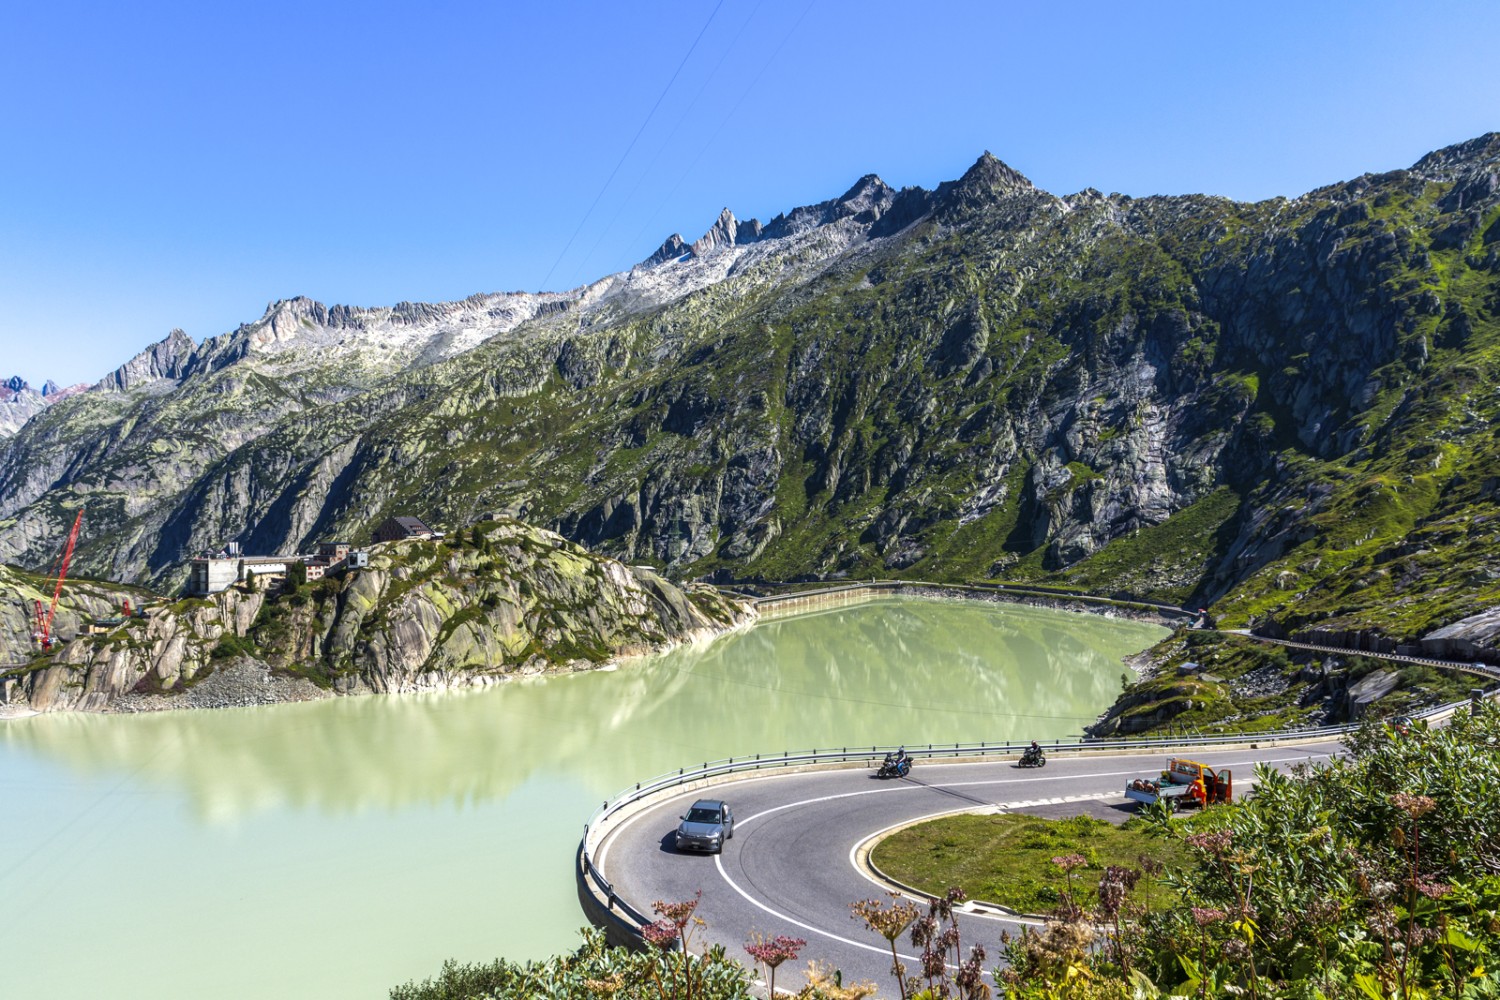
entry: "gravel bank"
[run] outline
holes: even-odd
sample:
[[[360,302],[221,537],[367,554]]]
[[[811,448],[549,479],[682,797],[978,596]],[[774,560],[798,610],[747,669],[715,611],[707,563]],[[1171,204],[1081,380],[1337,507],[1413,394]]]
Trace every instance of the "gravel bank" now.
[[[210,675],[181,693],[167,695],[128,693],[118,697],[107,711],[121,713],[149,712],[195,708],[219,708],[244,707],[314,700],[333,696],[331,692],[320,688],[307,679],[274,674],[265,663],[248,657],[241,657],[215,669]]]

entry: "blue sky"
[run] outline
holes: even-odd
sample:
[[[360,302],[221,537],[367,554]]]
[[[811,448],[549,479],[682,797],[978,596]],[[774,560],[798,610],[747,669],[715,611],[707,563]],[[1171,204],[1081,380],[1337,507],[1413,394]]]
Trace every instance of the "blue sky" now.
[[[67,382],[96,379],[177,325],[199,340],[258,317],[268,301],[299,294],[356,305],[448,300],[484,291],[570,287],[643,259],[672,231],[696,238],[726,204],[745,219],[838,195],[863,173],[926,187],[959,175],[985,148],[1060,195],[1090,186],[1133,194],[1208,192],[1249,200],[1294,193],[1365,172],[1405,167],[1429,150],[1500,128],[1500,74],[1493,72],[1500,3],[1005,3],[761,0],[525,4],[99,3],[3,1],[0,20],[0,374]]]

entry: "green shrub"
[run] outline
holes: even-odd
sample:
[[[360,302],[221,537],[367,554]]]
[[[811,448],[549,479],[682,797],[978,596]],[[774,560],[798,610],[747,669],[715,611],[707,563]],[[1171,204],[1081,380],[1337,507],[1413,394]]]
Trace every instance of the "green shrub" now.
[[[681,953],[653,948],[643,951],[607,947],[602,932],[586,928],[582,945],[574,954],[519,964],[502,958],[488,964],[462,964],[449,960],[437,977],[419,983],[411,982],[391,989],[390,1000],[532,1000],[541,996],[553,1000],[592,1000],[605,995],[623,1000],[656,1000],[660,997],[686,995],[680,990]],[[748,970],[716,947],[691,960],[694,978],[693,996],[699,1000],[750,1000]],[[601,983],[614,984],[613,990],[601,990]]]
[[[1187,830],[1163,815],[1153,820],[1187,864],[1166,879],[1181,901],[1152,913],[1109,908],[1101,891],[1096,906],[1071,918],[1072,930],[1025,931],[1007,947],[1010,968],[999,973],[1011,999],[1053,997],[1072,980],[1087,979],[1094,996],[1245,995],[1263,998],[1359,997],[1496,997],[1494,967],[1500,963],[1500,722],[1500,707],[1489,703],[1472,714],[1462,710],[1441,730],[1418,724],[1406,735],[1371,723],[1347,739],[1348,755],[1288,774],[1261,766],[1254,794],[1236,805],[1216,807]],[[1092,947],[1072,947],[1076,940],[1093,939]]]
[[[227,659],[239,656],[253,656],[257,652],[254,644],[249,638],[239,636],[231,631],[225,631],[209,654],[211,659]]]

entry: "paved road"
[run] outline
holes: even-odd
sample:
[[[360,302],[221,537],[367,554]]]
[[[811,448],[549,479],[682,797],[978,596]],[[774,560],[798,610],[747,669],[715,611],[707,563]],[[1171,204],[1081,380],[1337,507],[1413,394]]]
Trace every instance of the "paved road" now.
[[[681,900],[703,890],[698,914],[707,921],[706,939],[723,944],[732,956],[744,959],[743,945],[753,932],[799,936],[810,942],[802,957],[829,961],[849,978],[872,979],[888,993],[890,958],[884,942],[851,917],[848,904],[886,891],[854,865],[854,854],[859,845],[881,830],[924,816],[994,805],[1062,816],[1126,805],[1120,790],[1129,778],[1159,771],[1167,755],[1159,752],[1082,757],[1054,756],[1044,769],[1021,770],[1009,762],[918,764],[908,780],[881,781],[865,768],[750,777],[662,800],[618,823],[596,850],[596,861],[620,895],[648,914],[653,900]],[[735,834],[719,857],[676,854],[671,842],[678,816],[697,797],[722,797],[732,804],[738,821]],[[1337,742],[1323,742],[1195,754],[1206,763],[1232,768],[1242,792],[1258,759],[1283,767],[1338,752]],[[1016,921],[974,912],[961,918],[966,940],[984,943],[992,959],[998,956],[998,933]],[[778,985],[799,986],[805,960],[779,970]],[[902,950],[913,965],[909,945]]]

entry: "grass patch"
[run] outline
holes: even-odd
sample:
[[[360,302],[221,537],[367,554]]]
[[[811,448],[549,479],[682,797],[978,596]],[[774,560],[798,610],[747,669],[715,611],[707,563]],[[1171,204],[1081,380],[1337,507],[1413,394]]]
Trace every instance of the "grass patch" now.
[[[1224,549],[1232,541],[1242,498],[1228,487],[1220,487],[1161,523],[1121,537],[1055,577],[1089,593],[1122,590],[1154,600],[1177,603],[1187,600],[1199,585],[1206,566],[1203,554]]]
[[[1088,816],[1052,820],[1018,814],[951,816],[912,826],[894,834],[876,846],[871,859],[882,872],[899,881],[939,895],[949,887],[960,886],[970,898],[1001,904],[1026,912],[1043,912],[1055,907],[1068,887],[1067,875],[1051,858],[1075,853],[1087,858],[1088,865],[1073,872],[1074,891],[1084,898],[1095,892],[1105,867],[1112,864],[1138,868],[1143,854],[1172,869],[1179,864],[1180,845],[1151,834],[1145,821],[1133,818],[1120,827]],[[1153,880],[1142,879],[1129,898],[1153,908],[1176,901],[1171,891]]]

